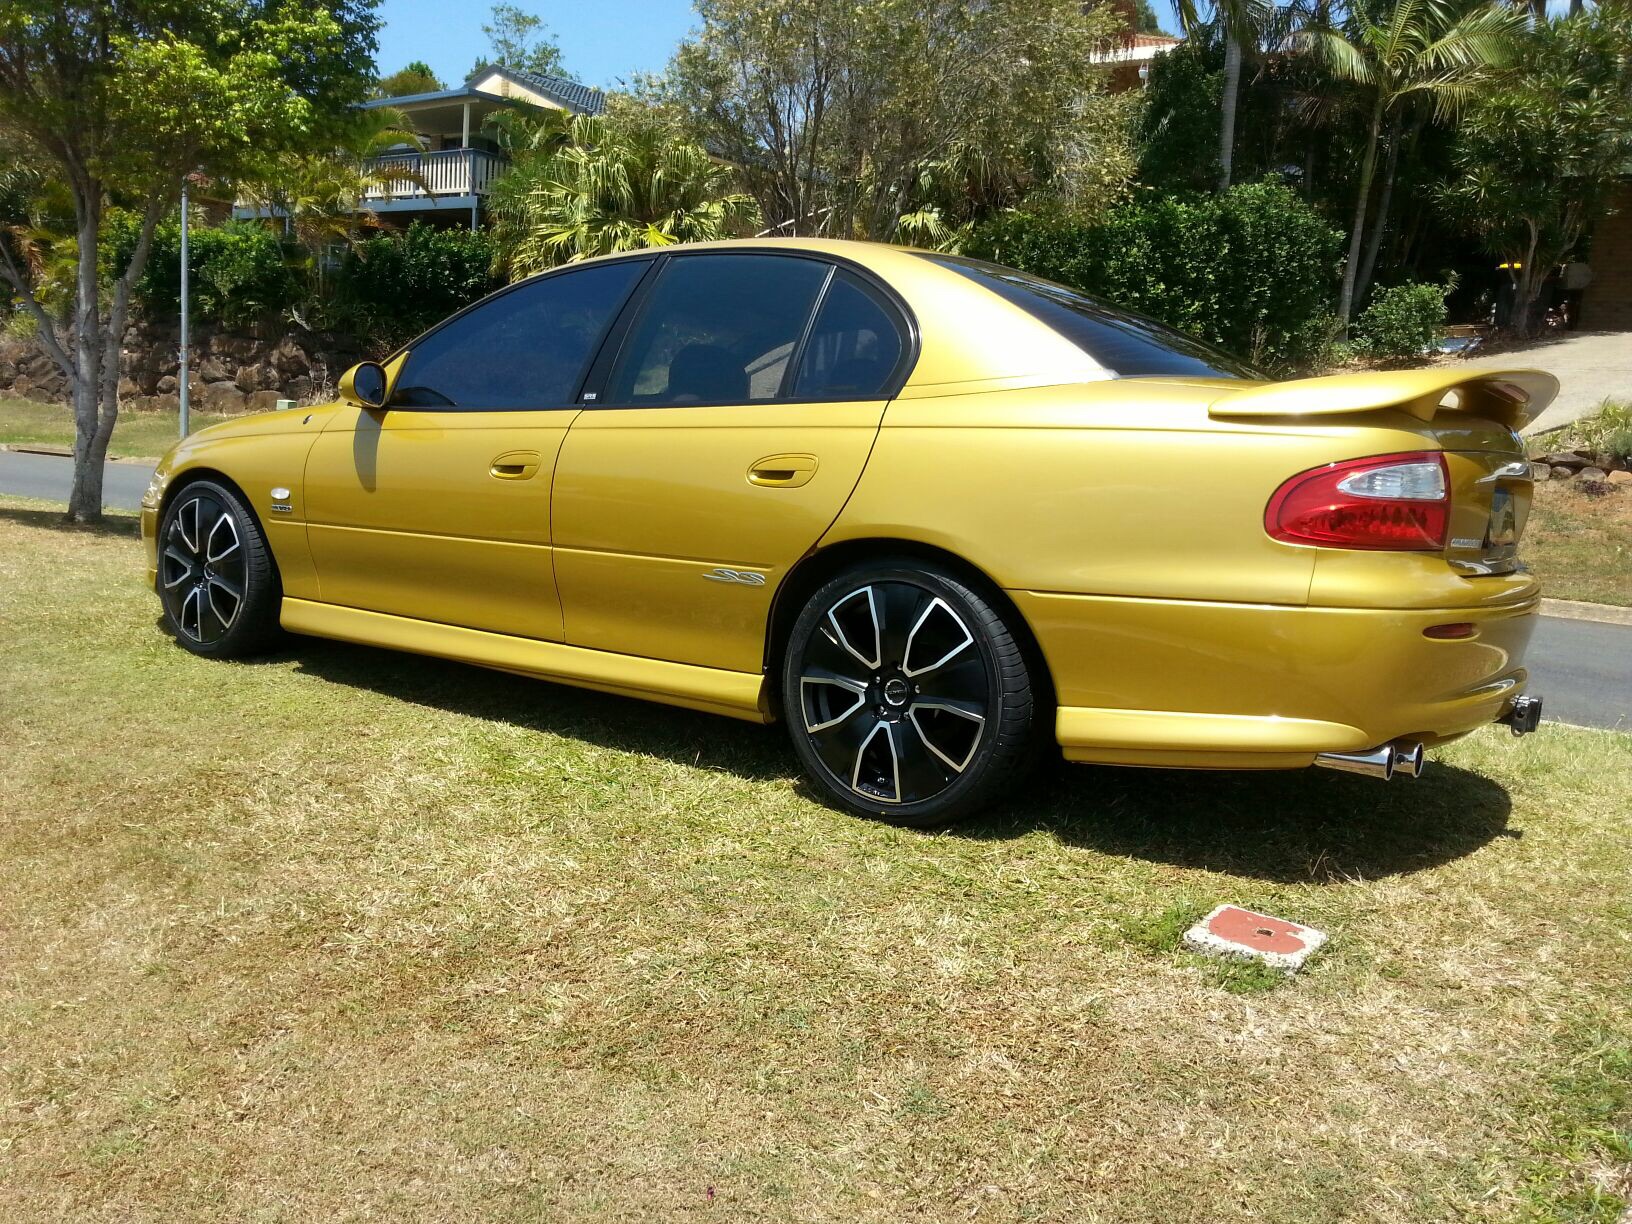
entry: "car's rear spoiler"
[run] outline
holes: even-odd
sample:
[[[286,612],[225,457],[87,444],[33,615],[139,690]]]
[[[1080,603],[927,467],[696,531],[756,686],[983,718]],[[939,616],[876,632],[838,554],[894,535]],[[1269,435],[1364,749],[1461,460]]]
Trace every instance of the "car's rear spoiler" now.
[[[1548,373],[1532,369],[1470,371],[1441,367],[1432,369],[1351,373],[1259,385],[1225,395],[1209,405],[1210,416],[1228,418],[1257,417],[1311,417],[1367,412],[1396,407],[1428,422],[1440,411],[1467,413],[1490,419],[1516,430],[1536,418],[1558,393],[1558,380]]]

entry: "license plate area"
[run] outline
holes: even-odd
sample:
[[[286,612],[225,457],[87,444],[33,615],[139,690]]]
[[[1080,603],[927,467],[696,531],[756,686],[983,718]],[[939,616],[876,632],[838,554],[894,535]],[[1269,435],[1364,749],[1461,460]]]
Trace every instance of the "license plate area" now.
[[[1517,511],[1511,491],[1499,486],[1493,494],[1489,521],[1484,542],[1484,559],[1489,563],[1497,564],[1515,562],[1517,557],[1518,529]]]

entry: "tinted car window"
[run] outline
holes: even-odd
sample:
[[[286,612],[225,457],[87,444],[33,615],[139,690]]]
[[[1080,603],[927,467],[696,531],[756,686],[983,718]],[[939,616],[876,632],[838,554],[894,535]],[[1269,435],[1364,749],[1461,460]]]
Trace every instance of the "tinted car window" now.
[[[604,332],[650,261],[625,260],[552,275],[520,286],[476,306],[420,340],[412,348],[393,395],[392,405],[429,408],[513,409],[572,406],[580,380]]]
[[[819,261],[781,256],[713,254],[675,257],[664,267],[625,344],[604,402],[620,405],[732,404],[779,397],[790,356],[809,319],[817,296],[831,269]]]
[[[1263,377],[1223,351],[1149,319],[1110,307],[1077,290],[994,264],[955,257],[930,255],[925,257],[980,284],[1023,309],[1070,340],[1102,366],[1120,376],[1207,377],[1256,379]]]
[[[897,326],[885,309],[847,273],[839,270],[826,291],[805,348],[793,389],[795,399],[872,398],[880,396],[899,362],[903,343]]]

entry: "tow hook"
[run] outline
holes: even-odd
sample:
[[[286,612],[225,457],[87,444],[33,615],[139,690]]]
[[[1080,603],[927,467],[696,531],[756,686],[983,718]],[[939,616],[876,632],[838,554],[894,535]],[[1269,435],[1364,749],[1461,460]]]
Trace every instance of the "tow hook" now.
[[[1538,695],[1523,695],[1516,698],[1504,713],[1497,718],[1496,722],[1507,725],[1515,736],[1521,736],[1537,730],[1541,719],[1543,703],[1542,697]]]

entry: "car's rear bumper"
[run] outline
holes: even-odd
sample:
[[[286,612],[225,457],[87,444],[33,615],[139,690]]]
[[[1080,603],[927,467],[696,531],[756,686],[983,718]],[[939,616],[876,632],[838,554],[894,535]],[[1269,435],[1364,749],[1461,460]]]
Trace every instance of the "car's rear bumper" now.
[[[1492,606],[1400,610],[1323,608],[1118,598],[1010,592],[1034,632],[1049,666],[1059,701],[1055,735],[1068,759],[1118,764],[1216,768],[1289,768],[1309,765],[1317,753],[1359,751],[1397,740],[1443,743],[1497,719],[1526,687],[1523,653],[1537,619],[1539,597]],[[1472,622],[1475,636],[1455,640],[1426,638],[1424,629],[1455,622]]]

